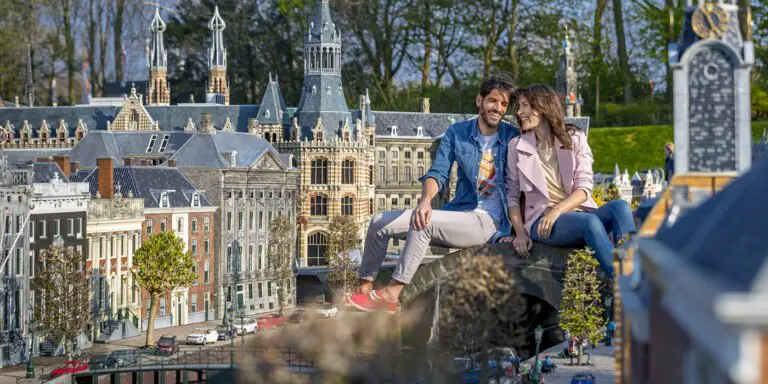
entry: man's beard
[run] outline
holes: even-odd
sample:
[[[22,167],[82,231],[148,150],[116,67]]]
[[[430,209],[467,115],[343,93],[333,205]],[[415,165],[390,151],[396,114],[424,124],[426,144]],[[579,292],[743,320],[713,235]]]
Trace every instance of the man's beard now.
[[[489,111],[484,110],[480,115],[483,121],[487,127],[492,128],[497,128],[501,121],[501,117],[498,121],[500,122],[494,123],[489,122],[488,117]]]

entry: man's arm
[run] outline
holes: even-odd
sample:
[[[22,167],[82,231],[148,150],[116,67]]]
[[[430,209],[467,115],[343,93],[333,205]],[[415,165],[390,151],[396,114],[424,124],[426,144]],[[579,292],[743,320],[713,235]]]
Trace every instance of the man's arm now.
[[[451,168],[455,159],[455,138],[453,126],[450,126],[442,138],[434,160],[428,172],[420,178],[422,185],[422,194],[418,204],[411,218],[411,227],[417,230],[422,230],[427,228],[430,222],[432,210],[431,201],[439,191],[444,188],[450,176]]]
[[[412,215],[411,220],[411,227],[419,230],[425,229],[428,227],[431,217],[432,210],[431,201],[440,189],[437,180],[431,177],[429,177],[424,180],[422,187],[422,196],[419,201],[417,206]]]

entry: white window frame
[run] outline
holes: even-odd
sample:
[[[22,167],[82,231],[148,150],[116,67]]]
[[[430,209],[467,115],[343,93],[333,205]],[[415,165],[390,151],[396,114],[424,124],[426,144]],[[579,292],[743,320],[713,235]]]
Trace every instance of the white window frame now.
[[[29,274],[30,274],[29,278],[34,278],[35,276],[35,251],[36,250],[33,249],[29,250],[30,268]]]
[[[73,235],[74,237],[74,218],[69,218],[67,219],[68,229],[68,236],[72,237]]]
[[[40,237],[38,238],[44,239],[46,238],[47,226],[47,222],[46,220],[42,220],[40,221],[41,225]]]
[[[82,227],[82,223],[83,221],[81,217],[78,217],[77,220],[77,230],[76,237],[79,239],[81,239],[83,234]]]
[[[30,243],[34,243],[35,241],[35,225],[38,223],[35,221],[30,220],[29,225],[30,231],[29,235],[29,239]]]
[[[165,150],[167,146],[169,139],[170,135],[167,134],[163,136],[158,152],[163,153]]]
[[[155,134],[151,136],[146,151],[148,153],[152,152],[153,148],[157,138],[157,135]]]
[[[54,219],[53,224],[53,236],[60,236],[61,228],[61,223],[60,219]]]

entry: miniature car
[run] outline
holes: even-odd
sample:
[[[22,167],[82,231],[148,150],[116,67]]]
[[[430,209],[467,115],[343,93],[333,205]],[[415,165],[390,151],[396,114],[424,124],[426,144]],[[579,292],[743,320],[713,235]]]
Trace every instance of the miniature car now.
[[[162,335],[157,344],[157,354],[166,354],[171,355],[179,351],[179,346],[175,335]]]
[[[195,344],[206,345],[209,343],[215,343],[218,339],[218,333],[215,329],[195,328],[192,333],[188,334],[186,338],[187,344]]]
[[[318,316],[320,316],[328,318],[336,317],[338,313],[338,311],[337,307],[332,304],[323,304],[317,307],[317,312]]]
[[[243,334],[251,333],[255,333],[258,329],[258,325],[256,320],[252,318],[247,318],[245,319],[236,319],[231,322],[233,326],[236,330],[238,335]]]

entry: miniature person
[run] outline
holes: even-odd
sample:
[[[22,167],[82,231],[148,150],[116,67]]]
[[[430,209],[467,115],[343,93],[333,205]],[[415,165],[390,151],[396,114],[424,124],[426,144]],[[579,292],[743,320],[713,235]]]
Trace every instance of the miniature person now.
[[[665,181],[669,182],[672,178],[674,171],[675,157],[674,159],[675,146],[673,142],[669,142],[664,145],[665,159],[665,164],[664,168],[665,176]]]
[[[603,270],[608,276],[612,275],[612,255],[614,244],[625,235],[636,230],[629,203],[619,199],[608,202],[598,208],[591,196],[593,187],[592,153],[585,134],[576,127],[565,124],[560,101],[552,87],[544,85],[533,85],[516,91],[514,110],[522,134],[509,142],[506,176],[506,186],[508,214],[516,236],[507,236],[501,241],[512,242],[516,251],[523,257],[527,257],[534,241],[558,247],[572,247],[586,245],[593,250]],[[520,203],[521,193],[525,198],[524,218]]]
[[[434,242],[453,248],[464,248],[494,241],[510,233],[510,229],[503,197],[505,192],[503,171],[506,160],[507,144],[511,138],[519,135],[519,130],[502,119],[507,109],[514,86],[509,74],[501,73],[490,76],[483,80],[475,100],[479,113],[477,118],[451,125],[445,133],[430,169],[422,178],[422,194],[415,209],[385,212],[375,216],[371,221],[367,233],[360,267],[358,292],[347,296],[346,303],[362,311],[382,310],[393,313],[397,308],[399,295],[412,278],[424,257],[430,243]],[[386,255],[388,243],[391,238],[405,239],[405,244],[391,280],[383,289],[373,290],[373,281]],[[432,209],[431,200],[447,184],[454,162],[458,163],[459,169],[455,198],[441,209]],[[473,223],[470,230],[467,223]]]

